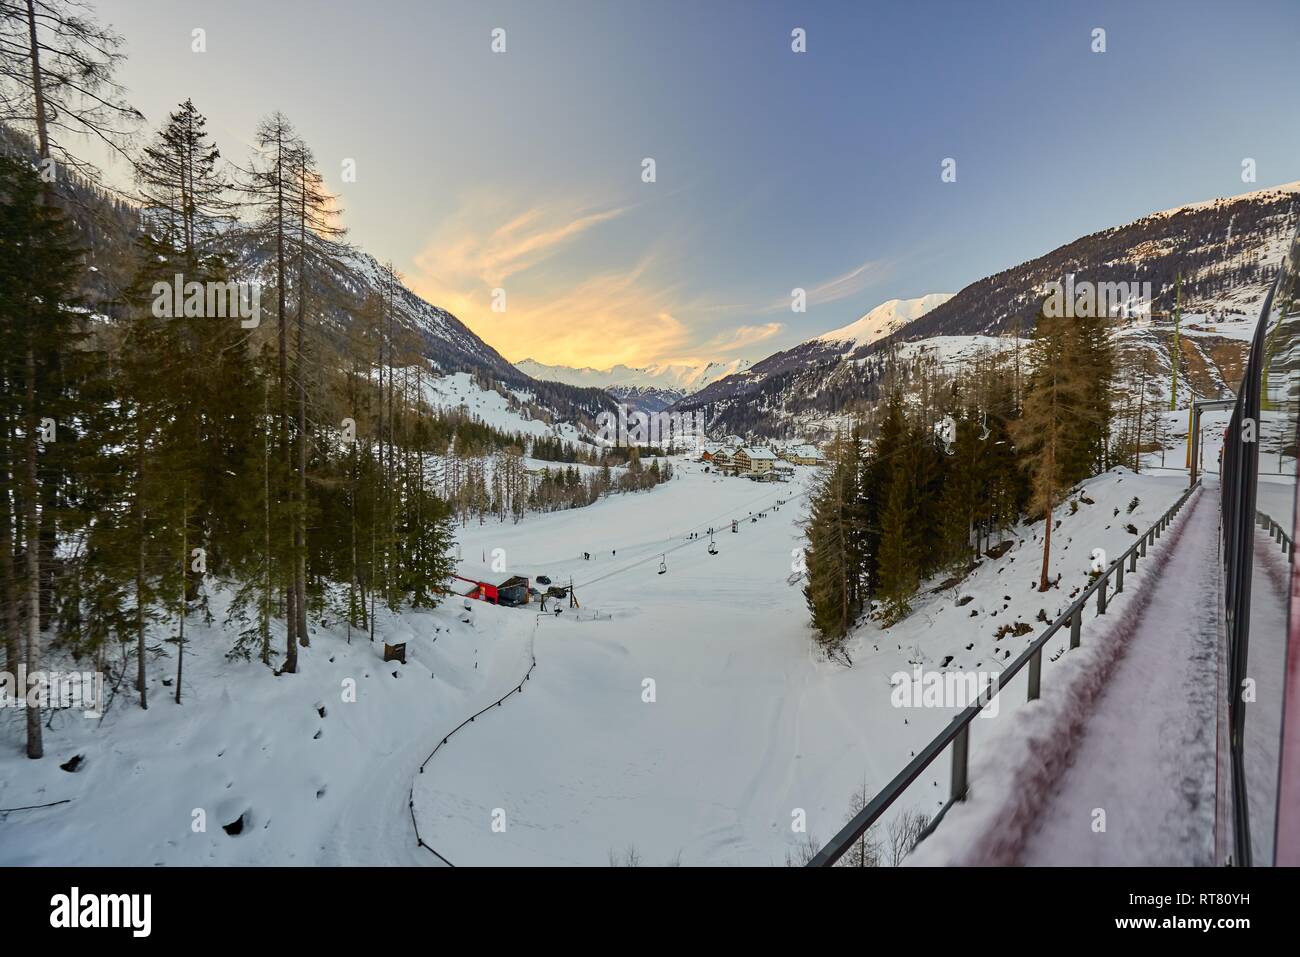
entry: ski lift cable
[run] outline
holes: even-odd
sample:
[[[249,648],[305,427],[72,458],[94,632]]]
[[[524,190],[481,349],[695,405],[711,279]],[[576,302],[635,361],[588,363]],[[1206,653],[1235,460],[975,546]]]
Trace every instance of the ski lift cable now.
[[[706,530],[711,527],[716,527],[727,519],[733,509],[729,508],[714,518],[705,519],[697,525],[685,529],[686,534],[698,530]],[[553,565],[572,560],[572,556],[520,563],[519,567],[532,568]],[[678,532],[664,539],[629,544],[621,544],[615,547],[615,551],[619,547],[627,549],[657,545],[665,541],[675,541],[682,532]],[[773,498],[783,493],[788,493],[788,489],[779,489],[773,492],[768,493],[734,507],[735,510],[747,508],[765,500]],[[784,501],[788,503],[808,495],[808,488],[791,496]]]
[[[652,554],[644,558],[574,586],[576,588],[585,588],[653,561],[654,556]],[[661,559],[678,550],[702,541],[704,539],[687,539],[661,553]],[[791,497],[787,502],[806,496],[809,490],[805,490]]]

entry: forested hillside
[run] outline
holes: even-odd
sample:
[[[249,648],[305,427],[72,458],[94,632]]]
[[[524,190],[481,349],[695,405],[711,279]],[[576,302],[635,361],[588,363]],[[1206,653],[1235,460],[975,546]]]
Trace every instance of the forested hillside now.
[[[214,592],[224,591],[226,652],[291,674],[322,615],[371,631],[377,608],[434,606],[452,566],[453,522],[584,505],[609,491],[645,488],[661,479],[659,466],[563,472],[527,475],[523,457],[563,418],[573,436],[614,401],[600,390],[535,381],[509,364],[454,317],[410,292],[391,267],[348,245],[337,198],[326,189],[315,154],[285,115],[273,111],[257,126],[249,156],[226,155],[196,104],[185,99],[157,126],[146,124],[115,81],[122,41],[75,3],[52,0],[36,5],[1,3],[0,260],[0,623],[7,669],[36,672],[49,649],[88,662],[147,709],[150,669],[173,668],[175,701],[182,700],[188,621],[212,622]],[[512,415],[494,424],[476,416],[466,399],[446,409],[432,402],[434,382],[450,374],[469,375],[472,396],[498,395]],[[125,189],[108,186],[78,150],[90,136],[130,160],[134,181]],[[41,708],[27,708],[27,754],[43,754]],[[510,423],[545,426],[524,435]]]

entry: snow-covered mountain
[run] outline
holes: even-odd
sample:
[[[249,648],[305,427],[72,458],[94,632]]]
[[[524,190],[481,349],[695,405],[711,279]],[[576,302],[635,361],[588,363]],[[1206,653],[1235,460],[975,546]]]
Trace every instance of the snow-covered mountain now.
[[[911,299],[891,299],[877,306],[853,323],[816,337],[811,341],[850,346],[855,348],[873,343],[897,332],[905,325],[919,318],[953,297],[952,293],[935,293]]]
[[[768,396],[796,396],[819,391],[818,369],[828,374],[839,366],[869,353],[878,343],[900,335],[929,313],[952,299],[952,294],[934,293],[910,299],[892,299],[880,304],[852,323],[809,339],[789,349],[778,352],[733,375],[718,380],[678,402],[673,408],[692,409],[707,405],[724,431],[742,434],[753,431],[771,435],[786,435],[788,422],[768,415]],[[742,397],[764,396],[760,403],[747,403]]]
[[[1172,319],[1176,285],[1181,281],[1181,330],[1177,339],[1182,376],[1191,391],[1179,396],[1180,406],[1193,396],[1216,396],[1235,387],[1253,325],[1300,215],[1300,182],[1163,210],[1080,238],[1029,261],[971,283],[956,294],[885,303],[852,324],[763,359],[744,372],[718,381],[678,401],[674,410],[708,409],[711,427],[719,432],[779,436],[807,433],[876,398],[882,360],[899,346],[941,339],[943,349],[996,347],[996,337],[1031,331],[1043,302],[1046,283],[1072,276],[1095,283],[1150,283],[1152,317],[1117,328],[1117,334],[1156,353],[1158,366],[1170,371],[1175,340]]]
[[[644,367],[632,367],[620,364],[604,369],[543,364],[529,357],[515,364],[516,368],[535,379],[589,388],[658,390],[663,393],[675,393],[679,396],[695,392],[711,383],[748,367],[750,361],[741,359],[724,362],[709,362],[697,365],[681,364],[656,364]]]
[[[479,378],[481,388],[528,395],[534,412],[557,421],[590,423],[600,411],[613,408],[613,400],[600,390],[573,384],[537,381],[515,367],[451,313],[427,301],[405,286],[398,277],[390,293],[398,323],[417,335],[421,354],[443,375],[466,373]],[[318,261],[331,273],[324,284],[345,294],[328,299],[338,304],[325,309],[329,318],[340,331],[348,329],[356,319],[356,309],[369,297],[389,298],[389,274],[373,256],[359,249],[318,239],[321,250]],[[239,232],[231,237],[239,255],[234,269],[242,280],[270,283],[273,258],[270,250],[260,247],[253,232]]]

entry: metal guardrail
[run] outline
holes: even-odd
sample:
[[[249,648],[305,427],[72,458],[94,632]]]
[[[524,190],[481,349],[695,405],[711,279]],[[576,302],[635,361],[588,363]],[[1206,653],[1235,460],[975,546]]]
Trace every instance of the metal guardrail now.
[[[535,637],[543,615],[538,613],[529,642],[530,665],[518,685],[496,700],[465,719],[439,741],[419,767],[419,773],[423,775],[425,767],[442,747],[459,731],[493,708],[499,707],[512,695],[522,693],[524,684],[529,680],[537,663],[535,655]],[[419,847],[423,847],[449,867],[455,866],[445,857],[423,840],[414,811],[414,780],[408,793],[408,808]]]
[[[1042,656],[1045,644],[1067,625],[1070,629],[1070,648],[1080,647],[1084,608],[1095,594],[1097,615],[1106,614],[1108,591],[1113,577],[1115,594],[1123,592],[1125,571],[1135,572],[1138,559],[1144,557],[1200,485],[1199,480],[1188,488],[1170,508],[1084,589],[1080,596],[989,686],[979,699],[956,716],[943,731],[927,744],[892,781],[858,812],[809,862],[810,867],[832,866],[886,812],[921,773],[952,744],[952,766],[949,798],[917,840],[923,840],[936,828],[952,805],[965,799],[968,788],[969,725],[991,700],[1005,689],[1008,682],[1027,665],[1029,669],[1027,700],[1035,700],[1040,697]]]
[[[1266,513],[1256,509],[1256,519],[1259,527],[1268,531],[1270,538],[1279,544],[1289,560],[1294,561],[1294,542],[1281,525]]]

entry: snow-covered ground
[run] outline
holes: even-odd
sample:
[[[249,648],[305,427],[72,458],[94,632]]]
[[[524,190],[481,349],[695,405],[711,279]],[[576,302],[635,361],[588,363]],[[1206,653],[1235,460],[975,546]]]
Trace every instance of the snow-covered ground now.
[[[514,401],[500,392],[481,388],[470,373],[459,372],[444,376],[432,374],[425,370],[421,377],[422,392],[421,397],[432,409],[443,411],[459,411],[504,432],[536,436],[557,437],[570,442],[578,441],[582,436],[581,431],[571,423],[563,422],[550,423],[538,418],[534,418],[523,404],[534,399],[530,393],[519,391],[513,393]],[[414,383],[413,373],[406,372],[411,378]]]
[[[1217,481],[1192,498],[1176,525],[1127,581],[1134,600],[1112,606],[1079,650],[1072,653],[1058,680],[984,748],[983,759],[972,768],[973,800],[955,807],[916,855],[917,863],[1011,863],[1031,865],[1211,865],[1214,859],[1217,627]]]
[[[228,636],[194,625],[182,707],[155,685],[148,713],[119,702],[102,724],[60,715],[47,737],[48,759],[29,763],[19,752],[20,718],[8,717],[0,769],[0,809],[71,799],[71,804],[0,815],[0,863],[437,863],[414,843],[412,810],[426,842],[454,864],[602,863],[633,851],[644,864],[780,864],[807,836],[791,827],[806,815],[808,836],[824,842],[843,824],[856,790],[879,791],[951,717],[956,708],[894,708],[889,678],[916,665],[935,670],[992,670],[1020,651],[1087,581],[1093,548],[1118,553],[1181,492],[1186,473],[1118,469],[1088,481],[1060,512],[1051,562],[1062,583],[1045,595],[1035,591],[1043,523],[1017,527],[1004,557],[985,560],[962,584],[919,594],[913,615],[887,631],[866,622],[847,644],[852,668],[815,652],[800,588],[789,583],[801,544],[800,523],[814,470],[800,467],[791,483],[764,484],[720,476],[678,459],[676,478],[646,493],[611,496],[588,508],[458,530],[466,559],[502,555],[510,572],[574,582],[580,607],[538,620],[537,610],[475,606],[473,625],[462,624],[459,604],[383,620],[380,633],[410,641],[410,664],[383,664],[363,636],[348,646],[338,628],[319,628],[296,676],[275,677],[260,664],[226,663]],[[932,813],[946,793],[948,768],[940,761],[911,787],[907,806]],[[455,734],[419,774],[418,765],[454,726],[521,683],[532,650],[538,663],[524,689]],[[231,837],[220,828],[246,813],[244,833]],[[207,811],[207,832],[191,831],[193,811]],[[1002,714],[1015,710],[1023,688],[1003,696]],[[345,678],[357,680],[358,701],[341,698]],[[86,760],[75,774],[58,767],[76,753]],[[719,554],[708,553],[711,526]],[[155,665],[156,682],[172,664]]]
[[[495,695],[497,684],[512,681],[527,646],[512,630],[494,626],[509,610],[475,604],[473,625],[460,622],[456,605],[392,618],[381,612],[377,643],[335,627],[315,629],[311,647],[300,651],[299,674],[276,677],[262,664],[226,661],[229,634],[191,622],[181,706],[172,701],[174,660],[152,664],[148,712],[119,696],[101,723],[72,712],[59,712],[46,734],[46,758],[30,762],[21,752],[23,712],[2,710],[4,748],[0,753],[0,809],[68,801],[53,807],[0,814],[0,864],[91,864],[96,865],[429,863],[415,844],[406,807],[411,775],[440,735]],[[408,665],[382,661],[383,639],[407,642]],[[78,754],[84,759],[75,773],[59,767]],[[243,816],[244,827],[236,837],[222,830]],[[353,684],[356,701],[344,700]]]

